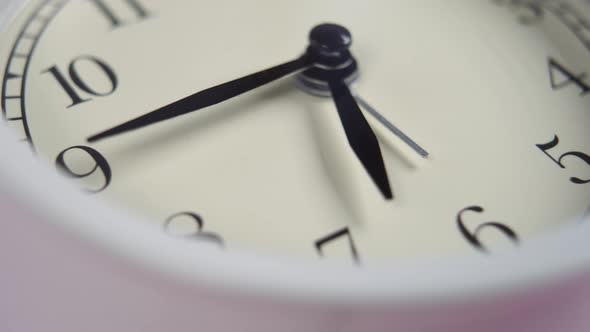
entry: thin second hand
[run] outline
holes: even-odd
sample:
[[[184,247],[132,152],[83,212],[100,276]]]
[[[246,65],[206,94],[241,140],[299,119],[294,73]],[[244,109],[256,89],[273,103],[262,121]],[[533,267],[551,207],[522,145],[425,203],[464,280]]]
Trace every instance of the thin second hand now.
[[[359,104],[371,114],[377,120],[394,134],[398,137],[403,141],[422,157],[427,158],[430,154],[419,145],[405,134],[398,128],[383,116],[374,108],[363,99],[360,96],[356,95],[355,98]]]

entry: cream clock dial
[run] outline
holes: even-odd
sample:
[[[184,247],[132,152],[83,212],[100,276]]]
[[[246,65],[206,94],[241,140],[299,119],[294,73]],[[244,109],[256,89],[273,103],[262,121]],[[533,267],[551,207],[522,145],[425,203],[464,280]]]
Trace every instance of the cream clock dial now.
[[[3,64],[2,107],[6,121],[26,147],[74,181],[86,193],[144,216],[171,236],[188,237],[228,251],[245,249],[273,255],[346,260],[364,265],[387,259],[448,256],[466,253],[489,254],[501,248],[517,248],[531,238],[582,219],[590,207],[590,101],[588,20],[577,9],[583,2],[482,1],[276,1],[30,0],[0,39]]]

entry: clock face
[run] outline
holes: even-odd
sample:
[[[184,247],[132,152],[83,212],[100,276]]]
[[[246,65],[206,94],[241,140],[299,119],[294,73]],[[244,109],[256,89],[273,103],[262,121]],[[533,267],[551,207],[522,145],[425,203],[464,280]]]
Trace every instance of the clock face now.
[[[0,38],[3,64],[2,107],[7,124],[15,130],[22,145],[78,184],[85,193],[140,214],[170,235],[203,242],[227,251],[247,249],[275,255],[287,255],[319,259],[338,259],[365,264],[390,258],[434,257],[467,253],[491,254],[502,247],[517,248],[539,233],[551,231],[564,223],[574,223],[590,213],[590,83],[585,74],[590,71],[590,8],[582,1],[396,1],[288,1],[89,0],[85,1],[37,0],[28,3]]]

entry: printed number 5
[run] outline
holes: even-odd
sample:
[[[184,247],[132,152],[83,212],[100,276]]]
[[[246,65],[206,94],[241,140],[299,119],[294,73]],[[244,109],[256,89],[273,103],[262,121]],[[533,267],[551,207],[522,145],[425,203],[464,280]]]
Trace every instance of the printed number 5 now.
[[[549,154],[549,150],[555,148],[559,143],[559,139],[556,134],[554,138],[551,142],[544,144],[537,144],[537,147],[544,153],[554,162],[562,168],[564,169],[567,167],[561,162],[567,157],[574,157],[579,159],[583,161],[590,166],[590,156],[584,153],[576,151],[573,151],[562,154],[557,160],[551,155]],[[586,180],[581,179],[576,177],[571,177],[570,181],[576,184],[585,184],[590,182],[590,179]]]

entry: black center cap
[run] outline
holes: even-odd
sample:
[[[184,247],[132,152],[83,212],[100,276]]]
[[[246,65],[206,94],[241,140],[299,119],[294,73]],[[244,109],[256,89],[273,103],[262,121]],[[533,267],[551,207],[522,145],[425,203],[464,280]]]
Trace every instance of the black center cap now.
[[[310,46],[320,53],[328,55],[330,54],[337,55],[349,49],[352,43],[352,35],[345,27],[335,24],[322,24],[315,27],[311,32],[309,37],[310,41]]]
[[[349,84],[356,80],[359,75],[357,62],[350,52],[350,48],[352,44],[352,36],[349,30],[342,26],[337,24],[326,23],[314,27],[310,33],[309,38],[309,46],[306,52],[315,65],[297,76],[301,87],[305,91],[312,94],[322,96],[330,96],[330,91],[328,82],[336,80]]]

